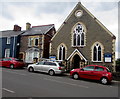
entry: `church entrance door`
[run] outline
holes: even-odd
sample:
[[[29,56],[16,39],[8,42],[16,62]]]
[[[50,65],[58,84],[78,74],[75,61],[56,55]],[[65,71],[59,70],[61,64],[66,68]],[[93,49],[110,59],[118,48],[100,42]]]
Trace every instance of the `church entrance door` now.
[[[72,64],[72,68],[76,69],[74,68],[80,68],[80,63],[81,59],[79,55],[77,54],[73,57]]]

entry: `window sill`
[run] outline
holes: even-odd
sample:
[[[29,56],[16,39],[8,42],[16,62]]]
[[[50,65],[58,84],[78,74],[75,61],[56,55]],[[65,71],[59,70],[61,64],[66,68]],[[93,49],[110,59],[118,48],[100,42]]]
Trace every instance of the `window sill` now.
[[[38,46],[32,45],[27,47],[39,47],[39,44]]]
[[[82,48],[86,46],[84,45],[80,46],[71,46],[75,48],[77,47]]]
[[[104,61],[91,61],[95,63],[96,62],[100,63]]]

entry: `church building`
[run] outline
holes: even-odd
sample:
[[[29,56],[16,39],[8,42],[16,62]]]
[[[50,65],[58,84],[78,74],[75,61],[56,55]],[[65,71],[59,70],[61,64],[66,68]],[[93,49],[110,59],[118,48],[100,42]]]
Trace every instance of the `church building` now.
[[[115,42],[116,38],[100,21],[93,15],[79,2],[78,3],[72,11],[65,20],[51,40],[50,47],[50,55],[56,57],[56,59],[60,60],[64,60],[66,62],[67,70],[71,70],[71,69],[83,67],[83,66],[92,64],[95,65],[99,65],[108,67],[110,70],[115,71]]]

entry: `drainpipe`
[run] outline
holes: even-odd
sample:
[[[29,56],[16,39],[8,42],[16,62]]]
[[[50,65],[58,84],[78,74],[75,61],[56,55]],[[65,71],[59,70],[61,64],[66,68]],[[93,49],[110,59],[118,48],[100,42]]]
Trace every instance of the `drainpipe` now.
[[[15,35],[12,37],[14,37],[13,40],[13,52],[12,57],[14,57],[15,45]]]

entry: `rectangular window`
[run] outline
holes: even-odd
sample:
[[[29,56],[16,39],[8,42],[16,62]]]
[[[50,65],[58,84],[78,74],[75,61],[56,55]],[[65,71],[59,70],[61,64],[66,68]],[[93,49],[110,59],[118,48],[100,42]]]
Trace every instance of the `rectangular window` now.
[[[10,44],[10,37],[7,37],[7,44]]]
[[[5,57],[10,57],[10,49],[5,49]]]
[[[39,38],[35,38],[34,41],[34,45],[37,46],[38,46],[39,40]]]
[[[28,38],[28,45],[30,48],[33,44],[33,38],[29,37],[31,38]]]

